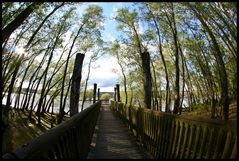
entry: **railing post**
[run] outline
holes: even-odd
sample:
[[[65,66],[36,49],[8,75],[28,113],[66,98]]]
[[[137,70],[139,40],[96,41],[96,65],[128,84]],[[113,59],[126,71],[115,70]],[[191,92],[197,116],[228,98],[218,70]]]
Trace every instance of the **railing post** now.
[[[150,54],[147,52],[145,52],[141,54],[142,63],[144,78],[144,103],[146,108],[151,109],[151,105],[152,93],[152,84],[150,68]]]
[[[120,97],[120,91],[119,84],[116,84],[117,94],[117,102],[121,102]]]
[[[80,92],[80,86],[81,78],[82,66],[85,54],[77,53],[74,66],[72,78],[71,92],[70,95],[70,116],[72,116],[77,113],[78,113],[78,108]]]
[[[100,99],[100,88],[98,88],[98,102]]]
[[[114,87],[114,101],[116,101],[116,96],[117,92],[116,91],[116,87]]]
[[[94,84],[93,97],[93,103],[96,103],[96,94],[97,84],[95,82]]]

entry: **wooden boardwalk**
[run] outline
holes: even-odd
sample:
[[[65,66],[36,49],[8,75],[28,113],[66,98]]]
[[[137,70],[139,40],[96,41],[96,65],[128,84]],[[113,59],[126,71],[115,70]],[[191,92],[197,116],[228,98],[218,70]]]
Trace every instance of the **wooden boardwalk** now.
[[[91,149],[88,155],[88,159],[104,159],[102,158],[109,159],[141,159],[150,158],[139,146],[136,142],[136,140],[132,133],[128,129],[119,118],[115,117],[107,104],[102,104],[94,135],[92,140]]]

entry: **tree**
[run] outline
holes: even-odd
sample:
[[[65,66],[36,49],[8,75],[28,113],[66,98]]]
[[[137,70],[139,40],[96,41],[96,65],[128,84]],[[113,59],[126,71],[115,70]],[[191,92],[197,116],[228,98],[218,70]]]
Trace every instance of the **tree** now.
[[[9,87],[7,98],[6,108],[9,109],[10,107],[11,101],[10,103],[11,99],[10,101],[11,97],[11,95],[13,91],[14,81],[15,83],[17,72],[18,74],[19,68],[20,66],[24,57],[24,55],[20,56],[19,55],[16,59],[16,64],[15,64],[16,66],[12,75],[11,81]]]
[[[160,55],[162,59],[163,64],[165,72],[166,84],[166,93],[165,110],[167,112],[169,112],[169,97],[170,93],[169,84],[169,78],[168,74],[167,67],[163,53],[162,42],[161,38],[160,29],[158,23],[158,21],[156,21],[160,18],[157,18],[161,15],[157,15],[153,14],[153,11],[156,11],[158,9],[155,4],[150,5],[150,3],[145,3],[145,5],[147,9],[149,17],[153,22],[155,29],[156,27],[156,31],[158,38],[158,46],[157,44],[159,51]],[[152,5],[152,9],[151,7]]]
[[[88,69],[87,76],[85,81],[85,85],[83,97],[82,101],[81,112],[83,110],[85,99],[86,101],[87,91],[88,82],[90,75],[91,63],[95,62],[99,57],[98,56],[99,51],[97,51],[94,53],[93,54],[90,58],[89,64],[88,65]]]
[[[101,95],[100,100],[106,101],[110,101],[108,100],[112,97],[111,96],[109,93],[105,93]]]
[[[140,56],[141,60],[142,70],[144,77],[144,97],[145,107],[150,109],[151,107],[152,89],[152,85],[150,67],[150,55],[142,45],[141,39],[139,34],[138,33],[136,25],[138,25],[139,19],[139,18],[136,11],[131,12],[127,9],[125,8],[124,8],[117,10],[118,14],[114,19],[119,22],[119,28],[123,30],[125,28],[126,28],[130,31],[126,31],[128,34],[129,38],[132,42],[136,48],[137,52]]]
[[[31,4],[24,10],[9,24],[3,29],[2,34],[2,40],[3,42],[10,37],[10,36],[14,30],[16,30],[24,21],[34,10],[35,9],[39,8],[42,3],[43,2],[34,2]]]
[[[114,56],[116,56],[118,65],[120,66],[121,72],[123,76],[124,91],[125,95],[125,104],[129,103],[128,102],[127,86],[127,81],[124,67],[122,66],[126,64],[124,63],[123,62],[123,57],[127,54],[122,53],[128,50],[125,49],[121,46],[120,45],[118,40],[117,40],[113,42],[110,42],[109,48],[106,50]]]
[[[59,121],[60,124],[65,112],[64,113],[63,99],[64,91],[65,79],[67,72],[70,55],[72,51],[77,39],[81,32],[88,34],[91,33],[88,31],[92,31],[92,33],[94,33],[93,31],[98,29],[101,24],[99,23],[104,20],[103,19],[102,12],[103,12],[101,7],[95,6],[90,6],[86,9],[86,13],[82,16],[82,21],[80,26],[74,38],[72,43],[68,54],[66,63],[63,76],[62,89],[60,103]]]
[[[61,4],[55,7],[52,11],[52,12],[49,13],[44,19],[38,27],[34,32],[30,38],[27,43],[26,48],[30,47],[29,46],[32,42],[35,36],[41,28],[43,25],[52,14],[53,14],[61,7],[66,3],[64,2],[61,3]]]
[[[50,63],[51,63],[53,56],[54,51],[59,39],[62,34],[61,33],[63,29],[64,25],[64,21],[66,20],[64,17],[63,22],[60,21],[61,24],[57,33],[56,32],[56,36],[54,44],[48,60],[46,68],[44,71],[44,78],[41,92],[40,99],[38,105],[37,111],[38,117],[38,124],[40,124],[40,114],[43,108],[42,105],[44,97],[44,95],[46,87],[46,83],[47,75]]]
[[[224,120],[228,120],[229,104],[228,90],[227,75],[224,62],[223,63],[222,53],[215,37],[213,33],[206,22],[205,21],[203,15],[198,11],[197,7],[196,7],[189,3],[186,3],[186,4],[195,14],[195,15],[199,20],[202,24],[202,25],[205,29],[209,35],[212,41],[214,50],[213,53],[215,57],[219,67],[220,82],[221,92],[221,100],[223,108],[223,114]]]

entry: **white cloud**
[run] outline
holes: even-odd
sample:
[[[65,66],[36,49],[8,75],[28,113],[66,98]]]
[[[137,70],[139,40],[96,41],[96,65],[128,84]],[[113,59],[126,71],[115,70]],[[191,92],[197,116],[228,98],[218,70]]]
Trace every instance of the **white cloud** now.
[[[99,66],[99,68],[93,69],[91,71],[91,79],[96,78],[94,79],[98,78],[96,79],[102,78],[106,78],[117,79],[118,77],[118,73],[114,73],[113,74],[112,69],[119,69],[119,66],[118,66],[116,58],[107,56],[103,57],[101,57],[95,64],[94,62],[94,66]]]
[[[158,51],[158,50],[157,46],[153,45],[148,45],[148,48],[149,52],[154,52]]]
[[[108,33],[106,36],[106,38],[110,41],[115,41],[116,39],[114,36],[113,37],[111,33]]]
[[[68,42],[72,33],[73,32],[69,30],[64,34],[65,36],[63,42],[63,46],[65,46]]]
[[[140,34],[143,34],[144,32],[144,28],[142,22],[139,22],[138,30]]]
[[[100,90],[102,92],[114,92],[114,87],[101,87]]]
[[[123,3],[116,3],[113,7],[112,14],[111,12],[110,17],[112,20],[114,16],[115,17],[117,13],[117,11],[118,9],[123,7]]]
[[[98,2],[91,2],[87,4],[91,5],[100,5],[100,3]]]
[[[115,71],[120,71],[120,69],[117,63],[116,57],[115,59],[114,57],[107,55],[100,57],[96,62],[92,63],[91,67],[91,71],[90,76],[88,83],[88,89],[92,88],[92,84],[97,82],[97,86],[101,89],[102,92],[113,92],[115,84],[119,82],[118,81],[120,75],[118,72],[114,72],[111,70],[116,69]],[[83,68],[83,76],[82,74],[83,79],[85,79],[88,71],[88,61],[90,60],[85,59],[86,64]],[[98,68],[93,68],[96,67]]]

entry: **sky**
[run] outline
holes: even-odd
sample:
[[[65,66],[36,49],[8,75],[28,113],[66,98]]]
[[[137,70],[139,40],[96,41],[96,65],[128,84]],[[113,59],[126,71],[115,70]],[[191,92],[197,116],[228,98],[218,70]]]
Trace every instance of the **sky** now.
[[[92,65],[90,77],[88,84],[89,84],[88,89],[93,89],[93,84],[96,83],[100,89],[101,92],[114,92],[114,87],[116,83],[119,83],[119,79],[120,75],[121,75],[119,66],[117,62],[116,58],[113,57],[106,53],[106,54],[101,57],[93,64]],[[112,17],[116,12],[118,8],[123,7],[131,6],[133,4],[131,3],[121,3],[111,2],[113,3],[107,2],[99,2],[97,3],[94,2],[90,3],[86,3],[80,7],[82,12],[89,5],[94,4],[102,7],[103,9],[103,13],[105,17],[104,27],[105,29],[102,33],[103,40],[106,41],[112,41],[119,37],[121,33],[116,29],[117,24],[116,23],[112,18]],[[83,68],[83,72],[82,79],[86,79],[87,70],[87,66],[86,64]],[[117,72],[112,72],[115,71]]]

